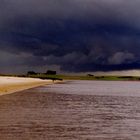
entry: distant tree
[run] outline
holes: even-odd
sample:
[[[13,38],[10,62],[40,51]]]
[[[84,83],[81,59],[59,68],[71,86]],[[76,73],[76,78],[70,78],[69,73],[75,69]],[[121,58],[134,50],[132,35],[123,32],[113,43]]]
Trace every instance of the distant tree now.
[[[56,75],[56,71],[48,70],[47,70],[46,74],[49,75]]]
[[[33,71],[29,71],[28,70],[27,75],[36,75],[37,73]]]
[[[95,75],[89,74],[87,74],[87,76],[92,77]]]

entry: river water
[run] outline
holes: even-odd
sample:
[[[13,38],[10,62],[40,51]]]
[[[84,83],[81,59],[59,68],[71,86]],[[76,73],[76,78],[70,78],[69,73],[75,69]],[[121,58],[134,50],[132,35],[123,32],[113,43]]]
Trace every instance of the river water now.
[[[140,140],[140,82],[130,81],[121,82],[119,81],[71,81],[64,83],[44,86],[19,92],[13,94],[5,95],[0,97],[0,140]]]

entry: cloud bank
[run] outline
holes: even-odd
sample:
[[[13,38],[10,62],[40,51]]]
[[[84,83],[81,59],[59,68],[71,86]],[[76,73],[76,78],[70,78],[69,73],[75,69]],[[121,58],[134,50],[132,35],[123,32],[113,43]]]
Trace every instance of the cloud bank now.
[[[42,68],[55,68],[61,71],[74,72],[101,71],[119,70],[138,69],[140,68],[140,57],[139,53],[140,49],[140,39],[139,41],[140,33],[140,1],[138,0],[88,0],[59,0],[61,1],[53,0],[17,0],[1,0],[0,9],[0,65],[2,72],[9,70],[10,67],[12,72],[20,72],[29,69],[34,69],[39,70]]]

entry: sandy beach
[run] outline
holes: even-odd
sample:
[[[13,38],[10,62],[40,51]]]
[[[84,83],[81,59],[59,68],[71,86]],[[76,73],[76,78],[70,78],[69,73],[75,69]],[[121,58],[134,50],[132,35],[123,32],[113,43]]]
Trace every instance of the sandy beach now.
[[[44,80],[32,78],[28,78],[12,77],[0,76],[0,95],[8,94],[13,93],[19,91],[20,91],[31,88],[47,84],[51,84],[52,82],[52,80]]]

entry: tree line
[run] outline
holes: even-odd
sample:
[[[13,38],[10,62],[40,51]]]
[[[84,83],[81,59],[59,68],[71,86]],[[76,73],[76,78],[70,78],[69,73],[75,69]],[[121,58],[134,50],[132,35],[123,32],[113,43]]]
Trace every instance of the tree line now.
[[[27,75],[37,75],[41,74],[50,75],[56,75],[57,73],[57,72],[52,70],[48,70],[44,73],[40,73],[33,71],[29,71],[28,70]]]

